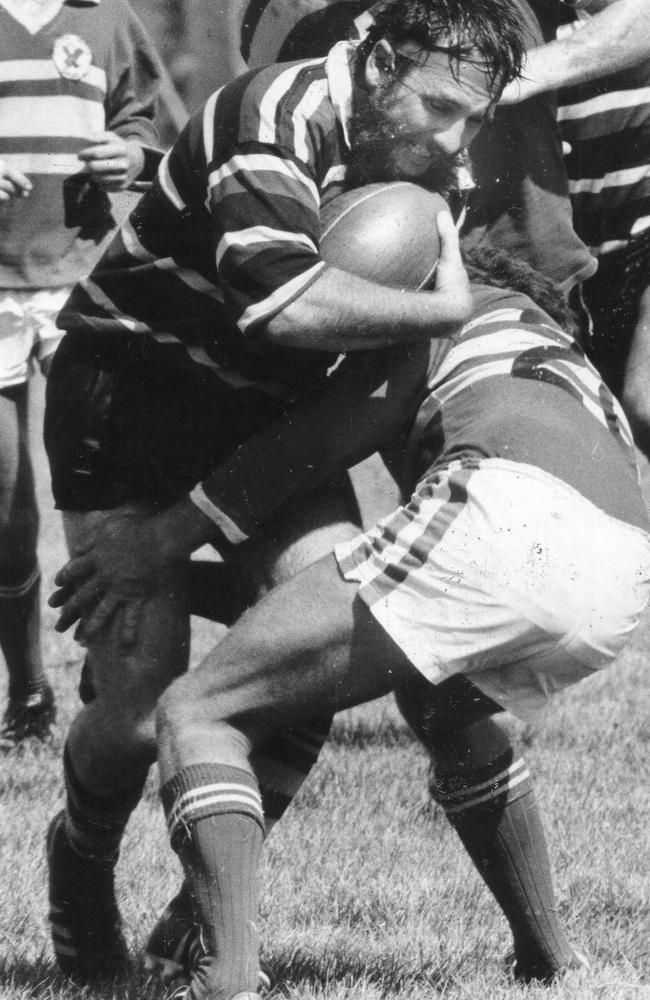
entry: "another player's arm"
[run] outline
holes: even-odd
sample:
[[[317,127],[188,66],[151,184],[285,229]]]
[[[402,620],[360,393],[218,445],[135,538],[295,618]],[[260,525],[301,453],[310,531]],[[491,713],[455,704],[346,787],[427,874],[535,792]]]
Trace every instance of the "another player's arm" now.
[[[599,11],[579,30],[566,38],[555,40],[528,52],[520,77],[506,86],[500,104],[514,104],[540,93],[586,82],[636,65],[650,57],[650,5],[644,0],[601,0],[591,6]],[[605,7],[599,10],[604,1]]]
[[[243,444],[185,498],[160,514],[149,518],[118,510],[107,522],[91,551],[69,562],[56,577],[57,590],[50,603],[62,608],[57,629],[62,632],[82,616],[84,633],[89,636],[100,630],[122,604],[136,602],[130,624],[135,628],[138,601],[152,591],[163,567],[185,560],[206,541],[214,545],[226,556],[296,494],[309,492],[332,475],[360,461],[386,443],[410,417],[420,401],[429,357],[429,344],[415,344],[411,348],[354,355],[344,361],[319,397],[310,399]]]
[[[152,181],[163,153],[160,148],[158,134],[154,121],[160,93],[163,70],[160,60],[151,40],[139,20],[129,7],[123,4],[112,47],[112,62],[107,78],[107,92],[104,106],[106,129],[89,136],[88,144],[78,154],[84,170],[101,189],[108,191],[126,190],[135,180]]]

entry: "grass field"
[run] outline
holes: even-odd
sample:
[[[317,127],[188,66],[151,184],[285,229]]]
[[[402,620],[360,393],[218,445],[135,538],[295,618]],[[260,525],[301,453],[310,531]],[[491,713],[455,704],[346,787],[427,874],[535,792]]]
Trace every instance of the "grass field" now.
[[[551,1000],[650,1000],[650,787],[650,679],[646,651],[650,646],[650,620],[646,620],[616,668],[564,697],[538,729],[526,754],[537,777],[538,792],[546,816],[561,911],[575,941],[592,955],[593,973],[575,974],[550,988],[513,986],[501,972],[501,960],[510,945],[505,923],[467,861],[441,813],[432,807],[426,795],[426,761],[388,700],[341,716],[315,775],[268,842],[262,908],[264,949],[281,982],[281,994],[293,1000],[373,1000],[380,997],[479,1000],[543,996]],[[52,744],[0,759],[0,849],[2,861],[0,936],[0,1000],[90,1000],[158,1000],[160,989],[140,972],[131,981],[100,990],[79,990],[56,974],[46,924],[46,876],[42,843],[48,820],[61,803],[60,758],[65,729],[77,706],[76,688],[80,656],[72,640],[52,632],[53,613],[46,609],[44,640],[47,662],[58,693],[60,718]],[[167,847],[154,777],[129,829],[119,868],[119,887],[127,933],[137,955],[156,916],[178,883],[178,868]],[[52,513],[41,465],[40,486],[43,509],[42,554],[46,594],[64,553],[57,517]],[[195,660],[218,633],[202,625],[196,634]]]

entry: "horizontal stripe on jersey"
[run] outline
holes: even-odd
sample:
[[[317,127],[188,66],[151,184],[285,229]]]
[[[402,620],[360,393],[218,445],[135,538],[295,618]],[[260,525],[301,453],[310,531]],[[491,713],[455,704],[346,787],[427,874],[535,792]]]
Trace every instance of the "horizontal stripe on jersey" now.
[[[345,78],[350,82],[349,47],[343,43],[325,59],[270,67],[241,77],[217,92],[190,122],[160,166],[156,182],[132,213],[89,278],[78,286],[59,320],[64,329],[89,334],[127,329],[152,336],[161,343],[181,343],[196,361],[209,365],[232,384],[254,384],[273,394],[292,394],[323,378],[337,355],[328,352],[302,351],[259,344],[259,328],[304,292],[326,267],[319,253],[321,206],[341,191],[350,158],[344,128],[346,112],[337,93],[346,93]]]
[[[137,18],[124,0],[104,0],[100,5],[65,2],[46,24],[33,34],[4,8],[0,6],[0,115],[1,155],[11,168],[27,175],[34,186],[27,198],[13,198],[0,204],[0,288],[68,287],[89,271],[98,255],[99,244],[115,225],[109,198],[87,175],[77,153],[91,145],[94,136],[107,130],[151,148],[158,144],[153,118],[158,87],[157,57]],[[69,36],[70,72],[60,50],[62,37]]]
[[[428,381],[429,392],[418,413],[410,441],[417,478],[454,460],[497,457],[531,464],[563,480],[610,515],[645,525],[645,513],[638,508],[638,473],[631,433],[621,408],[573,340],[523,295],[481,288],[484,301],[480,312],[466,325],[441,361],[437,361]]]
[[[625,244],[632,233],[640,231],[638,219],[650,217],[650,64],[647,60],[640,65],[608,77],[560,91],[558,117],[562,137],[572,148],[566,159],[576,231],[595,253],[608,252]]]

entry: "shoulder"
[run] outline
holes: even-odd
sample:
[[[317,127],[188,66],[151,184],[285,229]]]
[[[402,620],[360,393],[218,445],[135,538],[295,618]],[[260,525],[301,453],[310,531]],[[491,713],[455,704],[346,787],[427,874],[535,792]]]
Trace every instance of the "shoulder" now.
[[[318,59],[276,65],[257,70],[230,84],[221,92],[218,101],[219,111],[233,99],[238,102],[240,141],[257,141],[274,145],[288,145],[293,147],[299,134],[316,121],[333,122],[335,118],[334,111],[330,98],[324,60]]]

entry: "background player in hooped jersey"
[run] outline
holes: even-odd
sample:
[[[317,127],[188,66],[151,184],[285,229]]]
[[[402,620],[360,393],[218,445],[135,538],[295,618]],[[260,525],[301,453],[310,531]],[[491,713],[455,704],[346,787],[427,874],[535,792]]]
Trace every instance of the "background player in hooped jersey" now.
[[[255,996],[258,988],[257,885],[265,817],[254,768],[255,752],[281,728],[307,721],[316,703],[332,713],[395,690],[406,718],[436,757],[431,789],[492,887],[522,848],[515,835],[518,814],[529,815],[534,802],[529,773],[499,724],[500,708],[531,719],[553,694],[612,663],[629,638],[650,595],[650,526],[640,490],[631,434],[620,409],[572,338],[527,296],[506,286],[531,287],[525,272],[499,258],[498,288],[488,287],[491,276],[474,269],[473,316],[457,337],[433,344],[427,391],[407,440],[404,482],[415,488],[410,501],[372,528],[278,587],[242,617],[197,670],[174,682],[162,697],[158,712],[161,793],[173,848],[179,855],[193,896],[203,944],[190,984],[174,995],[192,1000]],[[251,511],[241,499],[263,454],[280,470],[255,512],[263,520],[300,480],[311,437],[320,429],[327,455],[340,419],[350,433],[337,439],[341,463],[354,451],[360,399],[353,394],[347,409],[338,398],[327,419],[327,400],[303,406],[294,419],[249,441],[221,471],[233,519],[249,527]],[[543,840],[525,846],[535,866],[548,869]],[[553,902],[550,880],[534,902],[540,919]],[[444,750],[453,732],[454,755],[447,760]]]
[[[1,0],[0,15],[0,644],[9,672],[9,699],[0,731],[2,744],[9,747],[28,736],[45,736],[54,717],[54,697],[43,671],[40,646],[40,575],[36,552],[38,515],[28,443],[28,385],[34,361],[46,372],[61,335],[54,322],[74,283],[91,269],[102,240],[115,225],[107,192],[123,190],[137,177],[152,177],[159,156],[153,119],[159,82],[158,63],[153,47],[128,5],[120,0],[77,2],[70,0]]]
[[[325,264],[319,253],[321,206],[361,178],[441,176],[489,115],[504,83],[516,73],[522,52],[521,26],[507,0],[408,0],[387,8],[362,46],[336,45],[326,58],[260,70],[228,84],[193,118],[161,165],[156,182],[125,222],[90,277],[77,285],[58,320],[66,331],[49,375],[45,430],[56,501],[61,509],[73,560],[63,580],[80,583],[71,605],[82,605],[89,594],[77,573],[80,551],[101,552],[124,583],[124,559],[137,586],[127,594],[142,611],[129,649],[124,649],[120,617],[109,620],[111,593],[97,608],[103,627],[94,633],[84,625],[96,697],[74,720],[65,749],[66,811],[51,824],[49,846],[52,932],[59,965],[78,979],[117,971],[128,960],[114,894],[113,872],[124,827],[139,798],[156,750],[152,713],[161,691],[186,667],[189,624],[187,598],[189,559],[175,560],[141,589],[142,554],[157,548],[159,528],[169,543],[213,541],[225,550],[242,535],[211,497],[210,474],[240,443],[306,395],[323,390],[330,366],[342,351],[356,352],[359,385],[376,377],[374,357],[357,353],[393,346],[398,357],[389,370],[403,373],[414,342],[425,352],[430,338],[458,329],[469,308],[467,284],[451,216],[441,213],[442,252],[433,290],[409,292],[372,283]],[[340,513],[326,523],[310,554],[328,551],[341,530]],[[411,377],[403,379],[406,398],[412,400],[417,388]]]
[[[585,342],[585,349],[613,392],[621,399],[639,447],[650,457],[650,50],[646,58],[637,64],[594,81],[563,90],[559,96],[559,119],[561,131],[570,148],[566,161],[576,229],[599,260],[598,274],[583,284],[582,293],[592,321]],[[560,39],[579,37],[591,29],[594,17],[611,6],[618,7],[620,0],[580,0],[567,5],[576,8],[577,19],[568,20],[557,32]],[[643,37],[643,24],[629,34]]]

